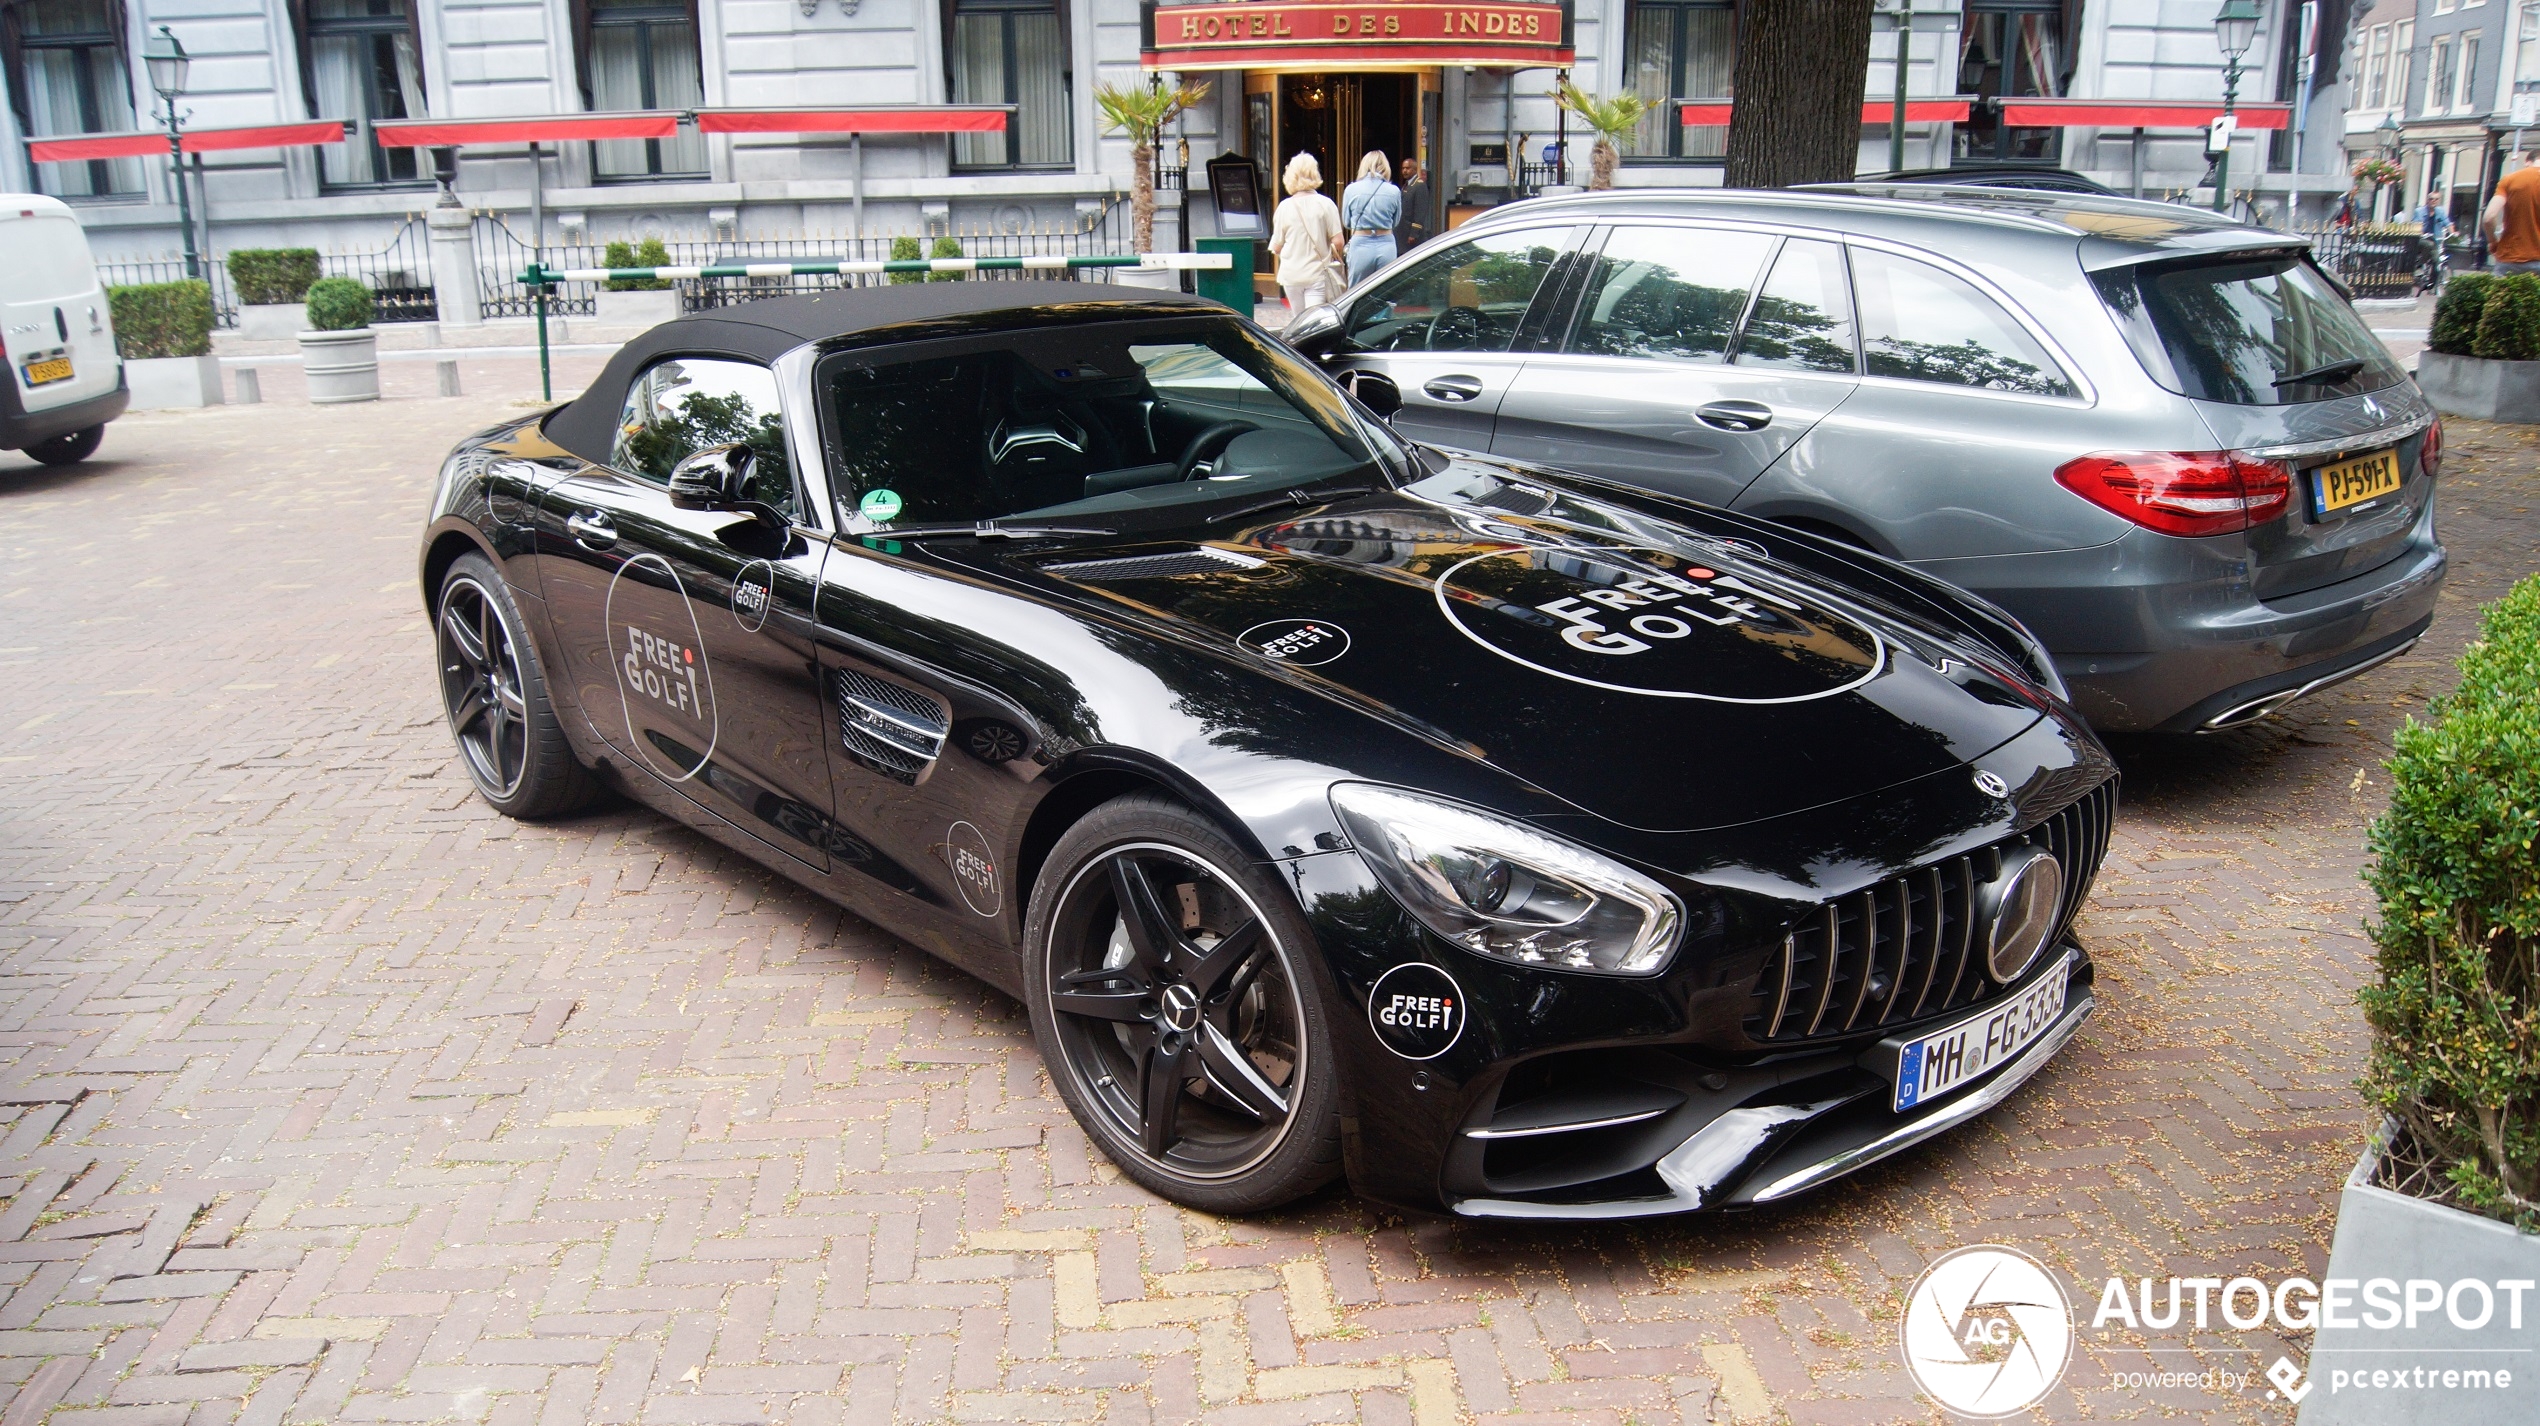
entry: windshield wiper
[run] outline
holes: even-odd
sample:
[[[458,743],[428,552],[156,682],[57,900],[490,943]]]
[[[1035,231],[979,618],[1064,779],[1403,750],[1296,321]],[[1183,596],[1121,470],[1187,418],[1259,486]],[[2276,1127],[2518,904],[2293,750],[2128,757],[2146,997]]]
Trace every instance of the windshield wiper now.
[[[941,537],[988,539],[1032,539],[1071,536],[1112,536],[1119,532],[1108,528],[1052,525],[1008,525],[993,521],[931,523],[881,528],[866,532],[860,538],[919,540]]]
[[[1259,514],[1313,504],[1325,503],[1342,498],[1378,493],[1386,487],[1371,485],[1328,489],[1292,488],[1271,499],[1211,517],[1213,522],[1236,520]]]
[[[2302,372],[2291,373],[2275,378],[2272,384],[2277,387],[2299,384],[2335,384],[2349,379],[2362,371],[2368,362],[2363,358],[2352,358],[2321,365]]]

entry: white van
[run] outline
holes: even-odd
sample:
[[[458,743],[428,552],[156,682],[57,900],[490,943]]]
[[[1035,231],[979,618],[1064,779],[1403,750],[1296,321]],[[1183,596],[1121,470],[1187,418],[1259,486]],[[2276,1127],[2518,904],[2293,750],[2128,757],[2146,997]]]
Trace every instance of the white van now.
[[[0,382],[0,449],[18,449],[44,464],[65,465],[84,459],[99,447],[105,424],[125,412],[129,399],[109,308],[86,236],[68,205],[44,195],[0,194],[0,320],[0,354],[9,376]]]

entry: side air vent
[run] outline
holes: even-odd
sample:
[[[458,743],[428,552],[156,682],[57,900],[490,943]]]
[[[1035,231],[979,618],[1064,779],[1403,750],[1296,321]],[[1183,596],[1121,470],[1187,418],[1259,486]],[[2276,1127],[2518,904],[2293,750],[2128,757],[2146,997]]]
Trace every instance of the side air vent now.
[[[1046,565],[1044,571],[1066,579],[1107,581],[1158,578],[1195,574],[1218,574],[1261,567],[1267,561],[1208,545],[1185,551]]]
[[[1476,506],[1500,510],[1522,516],[1539,515],[1553,507],[1553,499],[1539,491],[1513,484],[1502,484],[1499,488],[1475,501]]]
[[[941,704],[921,693],[850,670],[836,671],[842,740],[847,751],[861,763],[901,782],[911,784],[940,756],[949,725],[949,715]]]

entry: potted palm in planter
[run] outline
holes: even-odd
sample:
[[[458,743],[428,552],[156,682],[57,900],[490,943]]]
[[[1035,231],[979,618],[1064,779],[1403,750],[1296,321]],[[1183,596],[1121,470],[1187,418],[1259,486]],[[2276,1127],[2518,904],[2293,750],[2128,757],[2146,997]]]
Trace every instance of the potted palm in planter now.
[[[2452,276],[2437,304],[2417,373],[2421,388],[2440,410],[2481,419],[2540,424],[2540,276],[2463,273]]]
[[[319,253],[313,248],[242,249],[231,252],[225,260],[233,290],[240,305],[238,335],[250,340],[289,340],[308,327],[304,305],[309,288],[320,276]]]
[[[1131,194],[1132,240],[1136,253],[1153,252],[1154,186],[1154,157],[1163,127],[1204,100],[1209,92],[1206,84],[1180,83],[1167,90],[1159,78],[1144,86],[1102,85],[1095,93],[1105,132],[1124,132],[1132,143],[1133,175]],[[1179,276],[1169,269],[1115,269],[1114,280],[1149,287],[1179,287]]]
[[[200,279],[107,288],[107,294],[118,351],[123,359],[131,410],[203,407],[223,403],[224,397],[217,359],[211,355],[210,339],[213,311],[209,284]]]
[[[1611,190],[1619,161],[1620,148],[1629,141],[1651,107],[1648,101],[1635,93],[1625,92],[1601,98],[1580,91],[1563,78],[1556,95],[1561,107],[1576,115],[1597,135],[1592,152],[1590,190]]]
[[[2534,1300],[2504,1301],[2513,1284],[2540,1282],[2540,849],[2540,576],[2528,577],[2486,614],[2485,635],[2463,653],[2459,686],[2396,736],[2391,805],[2370,831],[2377,978],[2359,994],[2373,1038],[2363,1087],[2387,1118],[2343,1191],[2322,1303],[2339,1280],[2366,1286],[2361,1302],[2348,1295],[2342,1320],[2323,1310],[2312,1360],[2347,1372],[2434,1367],[2489,1377],[2489,1389],[2412,1390],[2395,1406],[2388,1392],[2317,1391],[2304,1403],[2303,1423],[2439,1421],[2446,1426],[2528,1421],[2534,1372],[2527,1352]],[[2378,1326],[2369,1285],[2381,1278],[2408,1294],[2391,1326]],[[2492,1383],[2497,1372],[2523,1377],[2518,1390]]]
[[[311,285],[306,305],[310,329],[298,334],[312,403],[331,404],[377,400],[379,396],[375,331],[369,326],[374,304],[369,288],[350,278],[323,278]]]

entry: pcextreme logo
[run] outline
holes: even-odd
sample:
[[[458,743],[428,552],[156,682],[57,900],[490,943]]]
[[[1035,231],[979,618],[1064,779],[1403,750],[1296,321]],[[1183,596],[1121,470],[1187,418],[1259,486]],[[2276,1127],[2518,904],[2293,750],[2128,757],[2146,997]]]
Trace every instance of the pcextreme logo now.
[[[2062,1378],[2075,1346],[2073,1310],[2060,1284],[2042,1264],[2015,1249],[1994,1245],[1978,1245],[1955,1250],[1929,1266],[1907,1295],[1902,1325],[1902,1346],[1906,1364],[1917,1385],[1946,1410],[1969,1417],[1998,1418],[2022,1412],[2044,1397]]]

